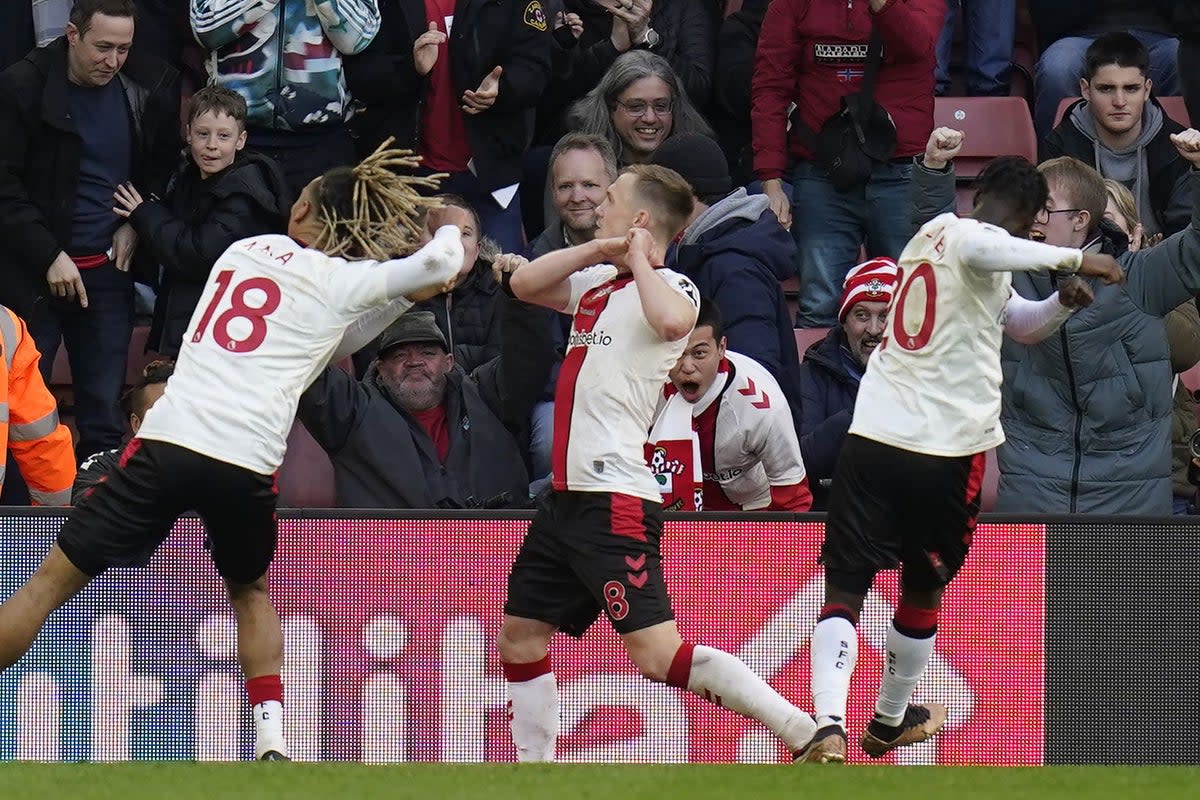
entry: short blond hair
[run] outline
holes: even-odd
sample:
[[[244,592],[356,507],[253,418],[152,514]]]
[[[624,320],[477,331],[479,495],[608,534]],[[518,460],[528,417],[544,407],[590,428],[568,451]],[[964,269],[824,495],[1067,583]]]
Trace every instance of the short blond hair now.
[[[1055,186],[1063,193],[1070,207],[1089,212],[1092,231],[1098,229],[1107,205],[1108,194],[1102,177],[1094,168],[1075,158],[1064,156],[1046,160],[1037,166],[1051,188],[1052,192]]]
[[[685,228],[694,210],[694,198],[690,184],[674,170],[658,165],[637,164],[626,168],[625,173],[633,174],[637,178],[633,188],[638,198],[648,204],[656,222],[661,228],[661,232],[667,239],[666,245]]]

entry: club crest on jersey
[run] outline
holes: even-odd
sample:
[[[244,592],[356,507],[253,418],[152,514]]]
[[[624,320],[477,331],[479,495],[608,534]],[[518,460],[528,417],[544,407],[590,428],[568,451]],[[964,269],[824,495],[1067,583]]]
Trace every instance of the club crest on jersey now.
[[[616,289],[615,285],[610,283],[591,290],[583,297],[583,303],[592,303],[602,299],[612,293]]]
[[[651,456],[649,465],[659,485],[665,487],[668,483],[668,475],[683,475],[686,465],[678,459],[669,458],[666,448],[662,446],[656,446]]]
[[[529,26],[541,32],[545,32],[548,28],[547,19],[541,3],[537,0],[534,0],[526,6],[524,13],[524,23]]]

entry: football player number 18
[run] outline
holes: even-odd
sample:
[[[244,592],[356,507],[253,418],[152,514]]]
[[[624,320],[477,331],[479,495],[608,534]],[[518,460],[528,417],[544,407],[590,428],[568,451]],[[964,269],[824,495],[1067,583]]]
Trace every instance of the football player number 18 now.
[[[261,345],[267,334],[266,318],[278,308],[281,302],[281,292],[276,282],[264,277],[253,277],[240,282],[233,287],[229,299],[229,307],[217,317],[212,327],[212,335],[217,344],[230,352],[243,353],[253,351]],[[216,276],[217,290],[207,307],[191,339],[194,344],[200,342],[206,333],[213,316],[229,289],[234,270],[224,270]],[[230,323],[237,319],[246,319],[250,327],[249,335],[241,339],[234,339],[229,330]],[[247,303],[247,293],[258,289],[266,296],[261,305],[252,306]]]
[[[936,316],[937,287],[935,274],[932,265],[927,262],[921,264],[910,273],[906,275],[903,270],[899,271],[897,282],[901,287],[894,299],[890,311],[891,330],[890,335],[885,336],[879,346],[883,350],[892,339],[901,348],[911,351],[919,350],[927,345],[932,335]],[[906,323],[907,300],[910,291],[918,281],[923,282],[924,296],[923,311],[918,329],[913,334],[911,325]],[[909,318],[908,323],[917,321]]]

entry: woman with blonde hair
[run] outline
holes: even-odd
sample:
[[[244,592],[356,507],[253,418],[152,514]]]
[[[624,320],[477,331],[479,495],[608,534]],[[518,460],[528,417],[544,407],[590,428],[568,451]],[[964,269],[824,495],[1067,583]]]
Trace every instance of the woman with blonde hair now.
[[[1162,241],[1163,235],[1160,233],[1147,237],[1144,232],[1132,193],[1124,184],[1113,179],[1104,179],[1108,201],[1104,217],[1114,223],[1129,239],[1129,249],[1132,253]]]

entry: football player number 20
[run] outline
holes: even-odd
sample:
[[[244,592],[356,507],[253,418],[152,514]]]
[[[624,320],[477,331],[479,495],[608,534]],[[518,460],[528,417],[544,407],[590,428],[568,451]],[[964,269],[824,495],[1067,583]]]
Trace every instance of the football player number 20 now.
[[[894,300],[890,312],[892,327],[891,336],[885,337],[880,347],[885,347],[890,339],[895,340],[896,345],[911,351],[919,350],[927,345],[932,335],[935,322],[937,293],[936,277],[932,265],[926,262],[921,264],[906,276],[901,269],[897,282],[902,287]],[[918,329],[913,334],[909,323],[916,322],[911,319],[906,320],[907,301],[910,290],[918,281],[922,282],[925,296],[923,312]]]
[[[261,345],[267,334],[266,318],[278,308],[281,302],[281,292],[277,284],[268,278],[262,277],[249,278],[235,285],[230,293],[230,284],[234,274],[233,270],[224,270],[216,276],[217,290],[207,307],[192,337],[192,342],[197,343],[204,337],[214,314],[225,296],[229,292],[229,308],[215,318],[212,328],[212,335],[217,344],[230,352],[243,353],[253,351]],[[234,339],[229,329],[231,323],[239,318],[249,322],[250,334],[242,339]],[[265,298],[260,305],[248,305],[247,294],[255,290],[262,292]]]

